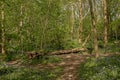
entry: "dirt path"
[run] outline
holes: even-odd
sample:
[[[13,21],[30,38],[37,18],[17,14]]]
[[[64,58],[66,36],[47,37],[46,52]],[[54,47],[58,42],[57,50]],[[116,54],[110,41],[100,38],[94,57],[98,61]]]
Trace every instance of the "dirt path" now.
[[[56,80],[78,80],[77,77],[77,73],[80,63],[84,61],[86,58],[90,57],[90,55],[75,54],[66,54],[62,55],[58,55],[55,57],[59,57],[63,59],[60,63],[53,63],[45,65],[40,65],[42,64],[37,65],[37,68],[42,69],[49,68],[53,68],[62,67],[63,69],[62,75],[58,77],[58,79]]]
[[[78,76],[77,73],[79,67],[81,62],[83,62],[85,59],[86,58],[90,56],[91,55],[86,55],[74,54],[71,54],[67,55],[61,55],[60,57],[64,59],[64,61],[60,63],[60,66],[63,66],[64,70],[63,69],[63,74],[61,75],[59,80],[78,80],[77,77]]]
[[[65,54],[63,55],[56,55],[56,57],[62,58],[62,61],[57,63],[51,63],[46,65],[40,64],[35,65],[37,66],[32,66],[31,64],[31,67],[34,67],[40,69],[54,69],[58,67],[62,67],[63,68],[63,72],[62,72],[61,76],[59,76],[57,80],[80,80],[78,79],[77,78],[78,74],[77,76],[78,71],[77,73],[80,63],[82,62],[87,58],[91,56],[89,55],[75,54]],[[13,65],[19,66],[22,64],[19,65],[19,60],[17,61],[9,62]]]

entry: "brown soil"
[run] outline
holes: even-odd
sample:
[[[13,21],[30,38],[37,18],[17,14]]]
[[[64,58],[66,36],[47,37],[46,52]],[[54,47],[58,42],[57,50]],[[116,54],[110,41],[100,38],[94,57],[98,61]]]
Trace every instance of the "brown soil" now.
[[[63,59],[61,62],[57,63],[53,63],[45,65],[40,65],[42,64],[37,65],[37,68],[42,69],[49,68],[47,69],[53,68],[62,67],[63,68],[63,72],[62,72],[61,76],[59,76],[57,80],[80,80],[78,79],[77,79],[78,73],[77,75],[78,71],[77,73],[79,67],[82,61],[83,62],[85,59],[90,57],[90,55],[86,55],[76,54],[65,54],[63,55],[57,55],[57,57],[59,57]]]
[[[63,65],[64,69],[64,70],[62,75],[61,75],[59,80],[79,80],[77,78],[78,74],[77,73],[79,72],[76,72],[80,69],[78,69],[80,65],[80,63],[84,61],[84,60],[90,56],[91,55],[86,55],[74,54],[71,54],[67,55],[63,55],[60,57],[64,59],[64,62],[60,63],[62,67]]]

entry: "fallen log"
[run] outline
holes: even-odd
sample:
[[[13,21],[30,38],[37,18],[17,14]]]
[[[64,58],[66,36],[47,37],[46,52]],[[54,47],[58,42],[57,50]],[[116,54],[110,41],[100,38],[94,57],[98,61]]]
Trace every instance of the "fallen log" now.
[[[43,53],[39,53],[34,51],[32,52],[26,52],[26,54],[29,59],[38,58],[40,58],[38,57],[45,55]]]
[[[57,55],[67,54],[74,53],[84,52],[88,50],[84,48],[76,48],[74,49],[66,50],[62,50],[50,52],[49,53],[39,52],[34,52],[36,51],[32,52],[26,52],[29,59],[38,58],[41,56],[48,55],[46,56]]]
[[[87,50],[88,49],[82,48],[74,48],[76,49],[65,50],[61,50],[48,53],[48,55],[60,55],[65,54],[76,53],[83,52]]]

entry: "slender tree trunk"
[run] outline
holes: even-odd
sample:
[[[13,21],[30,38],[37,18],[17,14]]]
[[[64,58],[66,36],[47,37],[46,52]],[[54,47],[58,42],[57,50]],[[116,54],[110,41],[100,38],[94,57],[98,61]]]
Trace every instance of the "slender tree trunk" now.
[[[2,39],[1,46],[1,53],[4,54],[5,54],[5,36],[4,23],[4,16],[5,18],[4,11],[4,2],[0,2],[2,3],[1,6],[2,9],[1,14],[1,20],[2,18],[1,23],[1,29],[2,33],[1,31],[1,39],[2,37],[1,41]]]
[[[20,25],[19,23],[20,29],[20,34],[19,34],[21,38],[20,41],[21,43],[22,41],[22,34],[23,22],[23,16],[22,18],[23,14],[23,5],[21,3],[20,10],[20,18],[21,16],[20,21]]]
[[[94,36],[94,50],[97,58],[99,56],[98,49],[98,45],[97,36],[96,23],[94,14],[93,7],[92,0],[89,0],[90,9],[91,17],[92,24],[93,28]]]
[[[45,21],[42,23],[42,26],[44,26],[42,29],[42,35],[41,39],[42,37],[41,42],[41,51],[45,46],[46,48],[45,40],[46,36],[45,32],[47,28],[48,24],[48,19],[46,15],[43,20]]]
[[[79,43],[82,43],[82,30],[83,32],[82,27],[83,29],[82,21],[83,17],[82,16],[82,0],[79,0],[80,4],[80,16],[79,29]]]
[[[43,34],[44,33],[44,29],[43,29],[44,27],[42,27],[42,33],[41,33],[42,35],[41,35],[41,39],[40,39],[40,49],[43,50],[43,40],[44,40],[44,34]],[[43,22],[43,19],[41,18],[41,26],[44,26],[44,22]],[[45,27],[47,27],[45,26]]]
[[[23,43],[23,33],[22,35],[23,27],[23,4],[21,2],[20,9],[20,18],[18,31],[19,39],[20,37],[19,41],[18,46],[19,44],[20,49],[22,52],[23,54],[23,45],[22,47]]]
[[[2,52],[2,28],[0,23],[0,26],[0,55]],[[0,8],[0,20],[3,20],[1,18],[1,16],[2,8],[1,10]],[[0,1],[0,7],[2,7],[2,3]],[[0,22],[1,24],[2,22],[1,21]]]
[[[104,43],[105,41],[104,45],[105,49],[107,47],[108,39],[108,20],[109,22],[108,15],[108,11],[107,7],[108,9],[107,5],[107,1],[106,0],[102,0],[103,4],[104,14]]]
[[[71,17],[70,22],[71,26],[70,24],[71,28],[71,38],[72,40],[74,36],[73,31],[74,33],[74,8],[72,4],[71,9],[72,9],[71,12]]]

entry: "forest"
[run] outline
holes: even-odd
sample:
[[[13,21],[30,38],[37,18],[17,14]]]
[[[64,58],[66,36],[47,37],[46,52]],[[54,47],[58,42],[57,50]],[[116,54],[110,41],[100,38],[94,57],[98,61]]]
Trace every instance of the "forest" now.
[[[120,80],[120,0],[0,0],[0,80]]]

